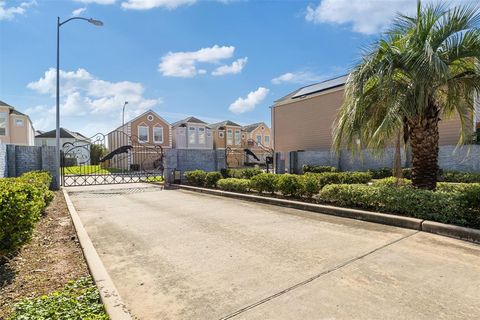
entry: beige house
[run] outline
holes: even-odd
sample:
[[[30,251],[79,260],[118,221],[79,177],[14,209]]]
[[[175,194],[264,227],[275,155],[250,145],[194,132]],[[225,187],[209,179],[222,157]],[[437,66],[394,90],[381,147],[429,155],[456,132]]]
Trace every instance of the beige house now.
[[[244,165],[246,159],[244,150],[246,146],[246,136],[242,129],[242,126],[230,120],[226,120],[221,122],[212,124],[209,125],[213,133],[213,145],[215,149],[225,150],[227,161],[227,167],[240,167]]]
[[[330,150],[332,145],[332,127],[338,111],[344,101],[344,85],[348,76],[344,76],[329,80],[299,89],[276,101],[271,111],[274,147],[275,152],[280,152],[281,157],[287,158],[290,151],[307,150]],[[458,116],[447,119],[442,119],[439,124],[440,145],[455,145],[459,141],[461,124]]]
[[[213,149],[213,137],[211,128],[203,121],[197,118],[193,117],[189,117],[172,124],[173,148],[180,149]]]
[[[243,134],[245,135],[246,139],[247,148],[253,152],[257,156],[258,160],[251,156],[247,156],[247,162],[254,163],[265,163],[268,156],[272,156],[273,148],[273,144],[271,132],[270,128],[263,122],[259,122],[242,127]]]
[[[24,145],[33,146],[34,144],[35,131],[30,119],[27,115],[15,110],[15,108],[0,100],[0,142],[6,144]]]
[[[106,140],[108,152],[113,155],[108,162],[101,165],[114,168],[139,170],[145,170],[157,168],[161,155],[161,150],[165,148],[172,148],[172,128],[169,123],[152,110],[147,111],[107,134]]]

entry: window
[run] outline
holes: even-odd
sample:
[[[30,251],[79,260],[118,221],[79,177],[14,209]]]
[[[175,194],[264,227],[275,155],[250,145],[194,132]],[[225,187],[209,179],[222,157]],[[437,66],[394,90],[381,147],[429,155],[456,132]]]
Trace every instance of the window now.
[[[163,143],[163,127],[155,127],[153,128],[154,142],[157,143]]]
[[[148,115],[147,118],[148,121],[153,121],[154,119],[155,118],[151,115]]]
[[[262,136],[260,135],[256,135],[256,140],[257,144],[262,144]]]
[[[189,128],[188,132],[189,144],[195,144],[196,142],[196,128],[194,127],[189,127],[188,130]]]
[[[138,126],[138,137],[139,141],[148,142],[148,127],[144,126]]]
[[[238,128],[236,131],[235,129],[235,141],[236,145],[240,145],[241,143],[241,132]]]
[[[7,125],[7,121],[8,117],[7,113],[1,112],[0,115],[0,136],[4,136],[6,135]]]
[[[267,134],[264,138],[264,141],[266,146],[270,146],[270,138]]]
[[[205,136],[205,128],[198,128],[198,143],[201,144],[205,144],[206,141]]]
[[[222,139],[224,138],[224,132],[219,132],[219,138]]]
[[[232,129],[228,129],[227,132],[227,145],[232,145],[233,143],[233,131]]]
[[[24,124],[24,123],[23,119],[15,119],[15,126],[23,126]]]

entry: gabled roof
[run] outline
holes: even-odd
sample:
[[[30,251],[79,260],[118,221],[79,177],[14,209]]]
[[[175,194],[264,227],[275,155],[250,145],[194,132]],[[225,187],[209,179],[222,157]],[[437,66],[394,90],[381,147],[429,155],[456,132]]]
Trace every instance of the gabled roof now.
[[[140,118],[146,114],[149,113],[151,113],[167,124],[170,125],[170,123],[164,119],[155,112],[152,110],[150,109],[148,110],[136,117],[126,122],[125,121],[125,125],[134,121]],[[118,130],[124,126],[122,125],[120,126],[119,126],[113,130],[108,133],[110,133]]]
[[[233,126],[240,127],[242,126],[234,122],[229,120],[225,120],[225,121],[220,122],[208,125],[213,129],[216,130],[221,127],[228,126]]]
[[[299,98],[303,98],[310,95],[314,94],[331,89],[343,86],[347,82],[348,75],[345,75],[338,77],[300,88],[277,100],[274,102],[276,103],[288,100],[293,100]]]
[[[17,110],[12,106],[8,104],[3,101],[0,100],[0,106],[7,107],[10,109],[10,114],[12,114],[24,116],[28,117],[27,115]]]
[[[81,134],[77,132],[74,132],[64,128],[60,128],[60,138],[71,138],[79,140],[89,140],[88,138]],[[35,138],[55,138],[56,136],[56,131],[55,129],[53,130],[36,135]]]
[[[0,106],[4,106],[8,107],[13,108],[12,106],[8,104],[3,101],[0,100]]]
[[[263,122],[259,122],[257,123],[256,123],[245,126],[242,127],[243,130],[250,133],[251,132],[255,130],[257,128],[262,125],[266,127],[268,126]]]
[[[192,123],[200,124],[204,124],[206,125],[207,123],[199,119],[192,116],[187,118],[186,118],[176,122],[171,125],[174,126],[178,126],[183,124]]]

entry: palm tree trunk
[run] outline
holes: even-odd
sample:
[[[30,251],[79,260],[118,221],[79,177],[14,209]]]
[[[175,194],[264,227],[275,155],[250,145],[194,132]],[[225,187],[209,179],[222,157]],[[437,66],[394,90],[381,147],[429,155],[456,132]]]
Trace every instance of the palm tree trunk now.
[[[432,190],[436,189],[438,166],[438,153],[439,149],[438,145],[439,139],[438,125],[439,119],[438,115],[439,113],[437,107],[432,105],[431,110],[423,120],[409,123],[409,135],[412,154],[412,185],[417,188]]]

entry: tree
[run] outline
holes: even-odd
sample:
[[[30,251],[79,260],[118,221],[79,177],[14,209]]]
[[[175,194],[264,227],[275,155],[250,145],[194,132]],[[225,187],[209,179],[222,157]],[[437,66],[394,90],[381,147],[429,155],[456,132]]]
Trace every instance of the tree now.
[[[91,144],[90,147],[90,161],[91,165],[98,165],[100,161],[100,159],[106,155],[107,154],[107,150],[103,145],[97,144]]]
[[[480,52],[479,7],[471,5],[458,6],[448,9],[445,4],[437,3],[423,6],[419,0],[415,16],[398,15],[392,26],[376,43],[366,50],[361,61],[352,71],[347,80],[345,92],[345,100],[338,114],[333,131],[335,148],[339,150],[344,147],[357,151],[363,148],[373,148],[378,150],[392,144],[400,132],[408,139],[412,154],[412,185],[418,188],[435,190],[436,186],[438,163],[439,138],[438,125],[442,118],[458,114],[462,127],[459,144],[463,143],[466,136],[470,133],[474,108],[474,94],[480,91],[480,71],[478,63]]]

